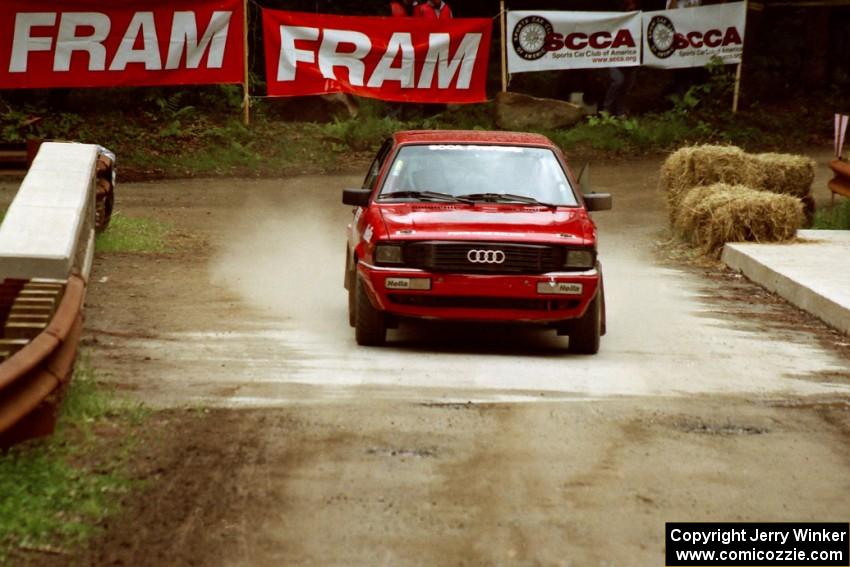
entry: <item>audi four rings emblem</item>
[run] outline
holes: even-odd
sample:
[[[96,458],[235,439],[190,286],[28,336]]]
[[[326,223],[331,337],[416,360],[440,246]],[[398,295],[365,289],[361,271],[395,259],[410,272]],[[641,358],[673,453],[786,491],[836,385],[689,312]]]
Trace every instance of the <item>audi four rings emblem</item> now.
[[[505,253],[501,250],[484,250],[470,249],[467,254],[468,262],[475,263],[501,264],[505,261],[506,257]]]

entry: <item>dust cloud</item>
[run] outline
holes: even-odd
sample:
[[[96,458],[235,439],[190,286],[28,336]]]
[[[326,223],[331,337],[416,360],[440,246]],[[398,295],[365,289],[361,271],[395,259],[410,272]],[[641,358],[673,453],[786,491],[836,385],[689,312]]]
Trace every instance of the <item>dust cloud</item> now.
[[[227,236],[210,263],[210,278],[212,283],[223,286],[237,293],[242,300],[265,316],[285,321],[291,325],[312,330],[340,329],[347,331],[347,299],[343,284],[345,241],[345,229],[351,210],[340,203],[336,192],[316,191],[316,178],[300,178],[294,181],[267,182],[278,185],[260,193],[253,193],[223,230]],[[339,189],[346,185],[345,178],[340,178]]]

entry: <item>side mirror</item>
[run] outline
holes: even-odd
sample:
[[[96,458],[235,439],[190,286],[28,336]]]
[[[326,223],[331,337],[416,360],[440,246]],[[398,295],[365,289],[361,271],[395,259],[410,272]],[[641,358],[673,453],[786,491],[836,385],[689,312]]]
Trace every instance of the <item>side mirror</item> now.
[[[600,211],[612,209],[613,203],[613,199],[610,193],[591,193],[583,195],[583,197],[585,206],[588,211]]]
[[[577,181],[579,185],[582,192],[587,192],[591,191],[590,180],[590,167],[589,163],[585,163],[582,167],[577,177]]]
[[[608,193],[596,193],[592,192],[590,180],[590,168],[589,163],[585,163],[581,169],[577,179],[581,189],[586,211],[602,211],[612,209],[613,203],[612,196]]]
[[[364,189],[358,188],[356,189],[344,189],[343,191],[342,200],[343,204],[360,207],[368,206],[371,195],[371,189]]]

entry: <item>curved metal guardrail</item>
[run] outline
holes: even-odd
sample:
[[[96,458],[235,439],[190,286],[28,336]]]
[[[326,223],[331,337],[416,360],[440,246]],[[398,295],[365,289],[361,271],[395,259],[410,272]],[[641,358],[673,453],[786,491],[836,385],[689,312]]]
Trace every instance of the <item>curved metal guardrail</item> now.
[[[79,275],[74,273],[67,281],[61,301],[47,327],[27,344],[0,365],[0,447],[6,447],[27,439],[52,433],[63,387],[68,381],[72,373],[83,322],[82,310],[87,282]]]
[[[65,385],[71,376],[82,329],[82,311],[87,279],[93,260],[95,237],[95,218],[99,147],[87,144],[47,142],[42,144],[0,226],[0,448],[7,447],[23,440],[52,433],[55,423],[56,413]]]

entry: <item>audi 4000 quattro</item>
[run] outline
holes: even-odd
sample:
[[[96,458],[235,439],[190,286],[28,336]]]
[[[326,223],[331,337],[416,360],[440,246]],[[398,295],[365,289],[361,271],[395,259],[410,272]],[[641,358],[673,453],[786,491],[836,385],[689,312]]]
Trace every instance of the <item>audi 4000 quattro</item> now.
[[[348,230],[345,283],[349,296],[349,318],[359,345],[379,345],[385,343],[387,327],[394,327],[400,319],[431,319],[536,323],[552,327],[561,335],[569,335],[569,349],[579,353],[596,354],[605,326],[605,306],[602,273],[597,257],[597,230],[587,211],[610,209],[611,195],[596,193],[582,194],[561,150],[543,135],[473,131],[400,131],[381,146],[360,189],[344,189],[342,203],[355,206]]]

